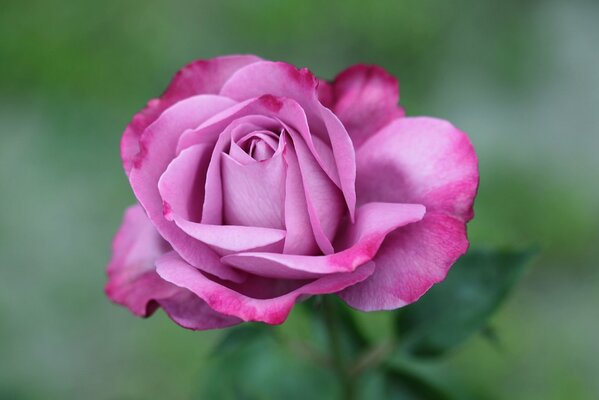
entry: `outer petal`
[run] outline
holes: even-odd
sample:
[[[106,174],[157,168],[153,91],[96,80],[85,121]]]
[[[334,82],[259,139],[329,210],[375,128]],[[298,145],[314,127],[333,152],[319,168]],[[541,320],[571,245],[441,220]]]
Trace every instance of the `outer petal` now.
[[[112,257],[107,270],[109,280],[105,288],[106,293],[111,300],[127,307],[136,315],[145,317],[151,315],[157,307],[156,300],[169,297],[180,291],[177,287],[163,280],[156,272],[154,265],[155,260],[170,250],[170,246],[158,234],[139,205],[133,205],[126,210],[122,224],[114,239],[112,247]]]
[[[427,213],[423,221],[399,229],[387,237],[374,259],[376,266],[375,272],[368,280],[347,289],[339,294],[350,306],[365,311],[386,310],[395,309],[418,300],[432,285],[443,280],[452,264],[467,251],[468,244],[464,222],[453,217],[437,213]]]
[[[359,201],[419,202],[427,207],[427,214],[421,222],[399,229],[386,238],[374,261],[377,266],[374,274],[367,280],[344,291],[339,295],[351,306],[363,310],[393,309],[415,301],[435,283],[444,279],[449,268],[467,249],[466,223],[472,216],[472,206],[478,185],[478,175],[476,155],[466,135],[459,131],[447,122],[431,118],[401,118],[392,123],[366,142],[357,152],[358,166],[357,188]]]
[[[356,148],[389,122],[404,115],[403,109],[398,106],[399,96],[398,82],[394,77],[378,66],[369,66],[361,64],[351,67],[339,74],[335,79],[332,86],[333,97],[332,110],[342,122],[348,131]]]
[[[320,103],[324,106],[328,108],[332,108],[334,98],[333,97],[333,88],[331,84],[325,80],[319,79],[318,82],[317,92]]]
[[[425,205],[428,211],[437,211],[451,215],[465,221],[471,220],[473,214],[472,207],[478,184],[478,171],[476,154],[467,136],[446,121],[428,117],[409,117],[399,119],[390,124],[365,143],[356,153],[358,169],[357,183],[358,202],[363,203],[376,201],[406,203],[416,203]]]
[[[108,268],[108,275],[109,279],[105,289],[109,298],[115,302],[125,306],[138,316],[146,317],[151,315],[160,305],[175,322],[186,328],[198,330],[228,327],[242,321],[238,319],[217,313],[207,306],[205,302],[190,292],[166,281],[157,274],[154,262],[163,254],[171,250],[170,246],[159,235],[147,217],[142,207],[138,205],[127,208],[123,222],[113,242],[113,256]]]
[[[245,321],[259,321],[271,324],[279,324],[284,322],[296,301],[301,297],[310,295],[334,293],[363,280],[371,274],[374,268],[373,264],[369,263],[350,273],[332,274],[306,283],[289,292],[273,298],[263,298],[251,297],[212,280],[185,262],[176,253],[172,252],[160,258],[157,263],[157,269],[161,277],[194,293],[205,301],[211,308],[220,313],[237,317]]]
[[[210,308],[204,301],[194,294],[187,290],[179,288],[179,292],[174,296],[160,300],[160,305],[169,316],[172,319],[178,324],[187,329],[198,330],[219,329],[235,325],[242,322],[240,319],[219,313]]]
[[[260,252],[246,252],[233,254],[223,257],[222,261],[242,270],[262,276],[274,278],[293,279],[309,279],[340,272],[350,272],[372,259],[377,252],[386,235],[401,226],[420,221],[423,217],[426,209],[422,206],[414,204],[371,203],[361,207],[356,213],[356,222],[345,229],[346,235],[341,240],[342,251],[331,255],[317,256],[296,255]]]
[[[197,60],[187,65],[177,72],[163,95],[157,99],[150,100],[147,105],[142,111],[135,115],[123,134],[121,145],[121,154],[125,171],[128,176],[133,165],[133,161],[140,149],[139,144],[139,139],[144,130],[166,109],[175,103],[189,97],[200,94],[217,94],[222,86],[235,71],[242,67],[261,60],[260,58],[252,55],[233,55],[204,60]]]

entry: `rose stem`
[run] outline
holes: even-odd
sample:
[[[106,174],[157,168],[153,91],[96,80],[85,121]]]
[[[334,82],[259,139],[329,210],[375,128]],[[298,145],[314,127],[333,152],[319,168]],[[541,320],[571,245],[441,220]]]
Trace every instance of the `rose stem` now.
[[[354,390],[353,381],[350,376],[349,371],[344,361],[343,353],[340,340],[339,331],[339,320],[336,315],[334,301],[330,296],[323,296],[323,303],[324,319],[328,336],[329,345],[332,361],[332,365],[342,388],[342,400],[354,400]]]

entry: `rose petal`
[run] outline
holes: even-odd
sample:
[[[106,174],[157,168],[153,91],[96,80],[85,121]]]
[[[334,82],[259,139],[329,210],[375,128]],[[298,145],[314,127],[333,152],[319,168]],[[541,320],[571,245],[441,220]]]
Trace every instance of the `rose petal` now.
[[[478,172],[476,155],[468,137],[446,121],[428,117],[411,117],[399,119],[390,124],[364,144],[357,152],[358,175],[356,184],[360,203],[377,201],[424,204],[428,211],[441,211],[466,221],[470,220],[473,214],[472,207],[478,184]]]
[[[348,134],[343,125],[333,113],[319,102],[317,93],[318,81],[307,69],[298,69],[287,63],[262,61],[247,66],[236,71],[222,88],[220,94],[241,101],[265,95],[290,98],[298,102],[304,110],[308,119],[313,134],[322,134],[330,143],[333,151],[342,190],[352,217],[355,209],[355,168],[354,149]]]
[[[374,274],[367,280],[345,290],[338,295],[351,306],[360,310],[367,311],[396,309],[417,300],[434,284],[443,280],[452,264],[467,251],[468,244],[464,222],[454,217],[435,212],[427,214],[422,221],[397,230],[388,236],[383,243],[374,260],[376,267]]]
[[[286,206],[286,225],[288,232],[285,248],[286,253],[295,252],[305,254],[312,254],[312,238],[305,236],[305,230],[303,215],[308,209],[310,225],[314,231],[316,241],[323,252],[332,254],[333,250],[330,242],[336,230],[336,224],[343,212],[338,203],[330,201],[336,197],[333,189],[321,169],[316,166],[301,140],[302,136],[295,134],[293,127],[288,127],[289,134],[293,136],[298,145],[302,162],[298,163],[290,149],[285,158],[288,164],[293,163],[294,167],[288,169]],[[185,132],[181,137],[178,147],[184,149],[195,144],[217,139],[208,171],[202,222],[209,224],[222,224],[222,190],[221,167],[217,160],[230,141],[228,132],[233,130],[237,125],[258,118],[276,118],[282,121],[292,121],[300,127],[303,113],[297,102],[289,99],[281,99],[269,95],[247,101],[229,109],[207,121],[196,129]],[[296,197],[300,192],[307,200]],[[296,170],[301,167],[302,173],[298,175]],[[317,139],[314,143],[319,143]]]
[[[322,256],[311,256],[256,252],[249,252],[233,254],[223,257],[223,262],[250,273],[272,278],[297,279],[308,279],[339,272],[350,272],[372,259],[375,255],[386,235],[401,226],[420,221],[423,217],[426,209],[422,206],[415,204],[371,203],[363,206],[356,212],[356,222],[347,226],[345,236],[342,240],[343,250],[335,254]]]
[[[128,308],[137,316],[150,316],[157,308],[156,300],[169,297],[181,290],[159,277],[155,270],[154,263],[157,258],[171,249],[168,243],[162,239],[150,222],[141,206],[135,205],[128,208],[125,213],[122,224],[114,238],[112,246],[112,258],[107,268],[108,280],[105,290],[111,300]]]
[[[220,314],[208,307],[205,302],[187,290],[167,282],[156,273],[155,262],[162,254],[171,250],[167,242],[162,239],[149,220],[141,206],[136,205],[128,208],[125,214],[122,226],[115,237],[113,244],[113,256],[108,268],[109,279],[106,288],[106,293],[111,300],[128,308],[136,315],[144,317],[150,316],[160,305],[176,323],[184,327],[195,330],[220,328],[233,325],[242,321],[236,318]]]
[[[223,195],[223,218],[225,224],[284,229],[284,212],[285,192],[284,192],[287,167],[282,151],[278,154],[267,160],[242,165],[224,153],[221,158],[222,189]]]
[[[366,142],[357,152],[358,168],[357,189],[360,202],[372,201],[417,202],[427,206],[427,214],[422,221],[397,230],[385,240],[374,260],[377,266],[375,273],[366,281],[344,291],[340,295],[350,306],[363,310],[393,309],[415,301],[435,283],[444,279],[449,268],[467,249],[466,223],[472,216],[472,206],[478,185],[478,176],[476,155],[466,135],[459,131],[447,122],[431,118],[402,118],[393,122]]]
[[[361,64],[350,67],[337,76],[332,85],[333,99],[331,108],[347,129],[355,146],[358,147],[366,140],[389,122],[404,115],[403,109],[398,106],[399,96],[398,81],[382,68],[374,65],[369,66]]]
[[[204,60],[198,60],[187,65],[177,72],[163,95],[157,99],[150,100],[145,108],[134,116],[124,133],[121,142],[121,154],[125,171],[128,176],[133,165],[133,161],[140,149],[139,144],[139,139],[144,130],[157,119],[160,114],[175,103],[189,97],[200,94],[218,94],[222,86],[231,75],[239,68],[261,60],[260,58],[252,55],[233,55]]]
[[[292,154],[286,154],[285,158],[288,166],[285,184],[285,226],[287,231],[287,235],[284,247],[284,253],[289,254],[303,254],[310,255],[317,254],[319,249],[316,241],[308,208],[305,191],[302,181],[302,177],[297,164],[297,157]]]
[[[253,131],[258,127],[262,129],[268,129],[270,124],[276,121],[262,115],[246,115],[242,113],[252,104],[246,104],[231,116],[228,112],[222,113],[223,120],[212,119],[197,129],[185,133],[181,139],[179,145],[183,142],[188,142],[181,148],[183,149],[194,144],[212,140],[211,137],[216,139],[207,173],[203,209],[202,223],[217,225],[223,224],[223,188],[221,159],[226,149],[230,147],[232,140]]]
[[[279,324],[284,322],[296,301],[301,297],[311,295],[334,293],[365,279],[372,273],[374,266],[371,262],[364,265],[353,272],[333,274],[311,281],[285,294],[272,298],[260,298],[250,297],[210,279],[199,271],[188,264],[175,253],[171,252],[160,258],[157,262],[157,270],[162,278],[178,286],[188,289],[206,302],[211,308],[220,313],[237,317],[245,321],[258,321],[270,324]]]
[[[181,326],[188,329],[195,330],[219,329],[229,327],[244,322],[238,318],[222,314],[215,311],[207,305],[207,303],[194,294],[184,289],[178,288],[179,292],[174,296],[160,300],[160,305],[171,319]]]
[[[343,212],[343,206],[339,199],[340,195],[332,185],[322,170],[317,168],[313,159],[305,155],[305,150],[296,151],[297,147],[302,148],[302,141],[296,141],[293,146],[289,145],[289,151],[284,154],[288,167],[288,182],[295,188],[291,195],[300,194],[294,191],[301,190],[305,200],[305,205],[314,239],[323,253],[329,254],[334,251],[331,241]],[[298,235],[305,235],[306,231],[295,231],[296,226],[288,226],[288,230],[294,230],[289,237],[293,238]],[[286,216],[291,213],[303,213],[302,209],[298,209],[298,204],[293,204],[293,208],[286,210]],[[290,214],[289,219],[293,221],[299,217]],[[298,156],[302,157],[301,163]],[[296,199],[290,200],[296,202]]]
[[[204,190],[207,171],[212,152],[212,148],[209,145],[199,144],[186,149],[170,162],[166,170],[159,179],[158,188],[163,201],[163,209],[165,216],[170,222],[174,219],[173,214],[177,215],[181,218],[190,221],[201,222],[202,210],[202,204],[204,197]]]
[[[227,225],[211,225],[191,222],[175,217],[175,222],[184,232],[208,245],[221,255],[251,250],[266,251],[282,251],[285,234],[284,230],[259,227]]]
[[[175,150],[180,134],[186,129],[195,127],[212,115],[234,104],[232,100],[220,96],[208,95],[200,95],[183,100],[164,111],[160,117],[146,129],[140,141],[141,150],[136,159],[135,165],[130,172],[129,180],[137,198],[146,211],[153,224],[160,233],[182,257],[195,266],[224,279],[240,281],[244,278],[238,271],[222,267],[216,254],[206,246],[186,234],[171,221],[167,220],[164,215],[164,206],[158,187],[159,179],[171,161],[176,156]]]
[[[328,108],[332,108],[333,103],[334,99],[333,94],[333,88],[331,84],[325,80],[318,79],[318,83],[317,90],[318,99],[322,105]]]

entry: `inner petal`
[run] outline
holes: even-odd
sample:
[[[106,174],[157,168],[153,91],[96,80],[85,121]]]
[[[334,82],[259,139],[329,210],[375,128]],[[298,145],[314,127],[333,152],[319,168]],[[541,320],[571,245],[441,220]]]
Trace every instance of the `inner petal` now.
[[[223,197],[223,222],[226,224],[265,227],[279,229],[284,229],[285,179],[287,168],[283,155],[285,144],[283,139],[278,144],[271,157],[267,157],[262,160],[254,158],[254,162],[240,163],[228,154],[222,153],[221,158],[222,183]],[[272,150],[267,141],[261,140],[268,148]],[[255,145],[252,151],[255,157],[257,151]]]
[[[275,151],[275,150],[264,141],[257,139],[253,139],[251,144],[250,151],[249,155],[253,158],[258,161],[262,161],[271,158]]]
[[[271,131],[263,130],[252,132],[240,139],[237,145],[247,154],[253,159],[257,161],[262,161],[271,158],[276,151],[279,145],[279,135],[278,135]]]

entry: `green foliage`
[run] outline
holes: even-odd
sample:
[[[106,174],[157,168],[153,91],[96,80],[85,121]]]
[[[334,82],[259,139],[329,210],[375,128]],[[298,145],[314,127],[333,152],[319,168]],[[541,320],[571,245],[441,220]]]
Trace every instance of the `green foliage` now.
[[[201,380],[201,398],[259,399],[294,398],[328,399],[341,395],[341,385],[351,385],[355,399],[451,400],[455,398],[413,366],[415,361],[442,356],[478,332],[497,341],[496,333],[488,327],[489,319],[501,304],[522,273],[533,251],[471,251],[454,266],[445,281],[435,286],[417,302],[391,314],[395,325],[392,337],[385,340],[373,340],[363,332],[365,327],[356,321],[356,313],[334,296],[312,298],[304,303],[305,316],[312,322],[311,342],[297,343],[280,329],[257,324],[248,324],[229,330],[216,347]],[[330,371],[336,371],[340,383],[335,386],[335,375]]]
[[[396,317],[396,328],[399,339],[399,350],[412,356],[421,357],[434,357],[441,356],[461,343],[470,336],[486,327],[489,318],[501,303],[522,274],[527,263],[531,259],[532,251],[491,251],[473,251],[462,257],[451,269],[446,279],[432,288],[417,302],[399,311]]]
[[[328,368],[311,362],[282,344],[277,328],[249,325],[228,330],[211,358],[206,362],[202,370],[196,399],[207,399],[257,400],[278,399],[293,400],[314,399],[333,399],[338,397],[338,389],[334,384],[334,376]]]

